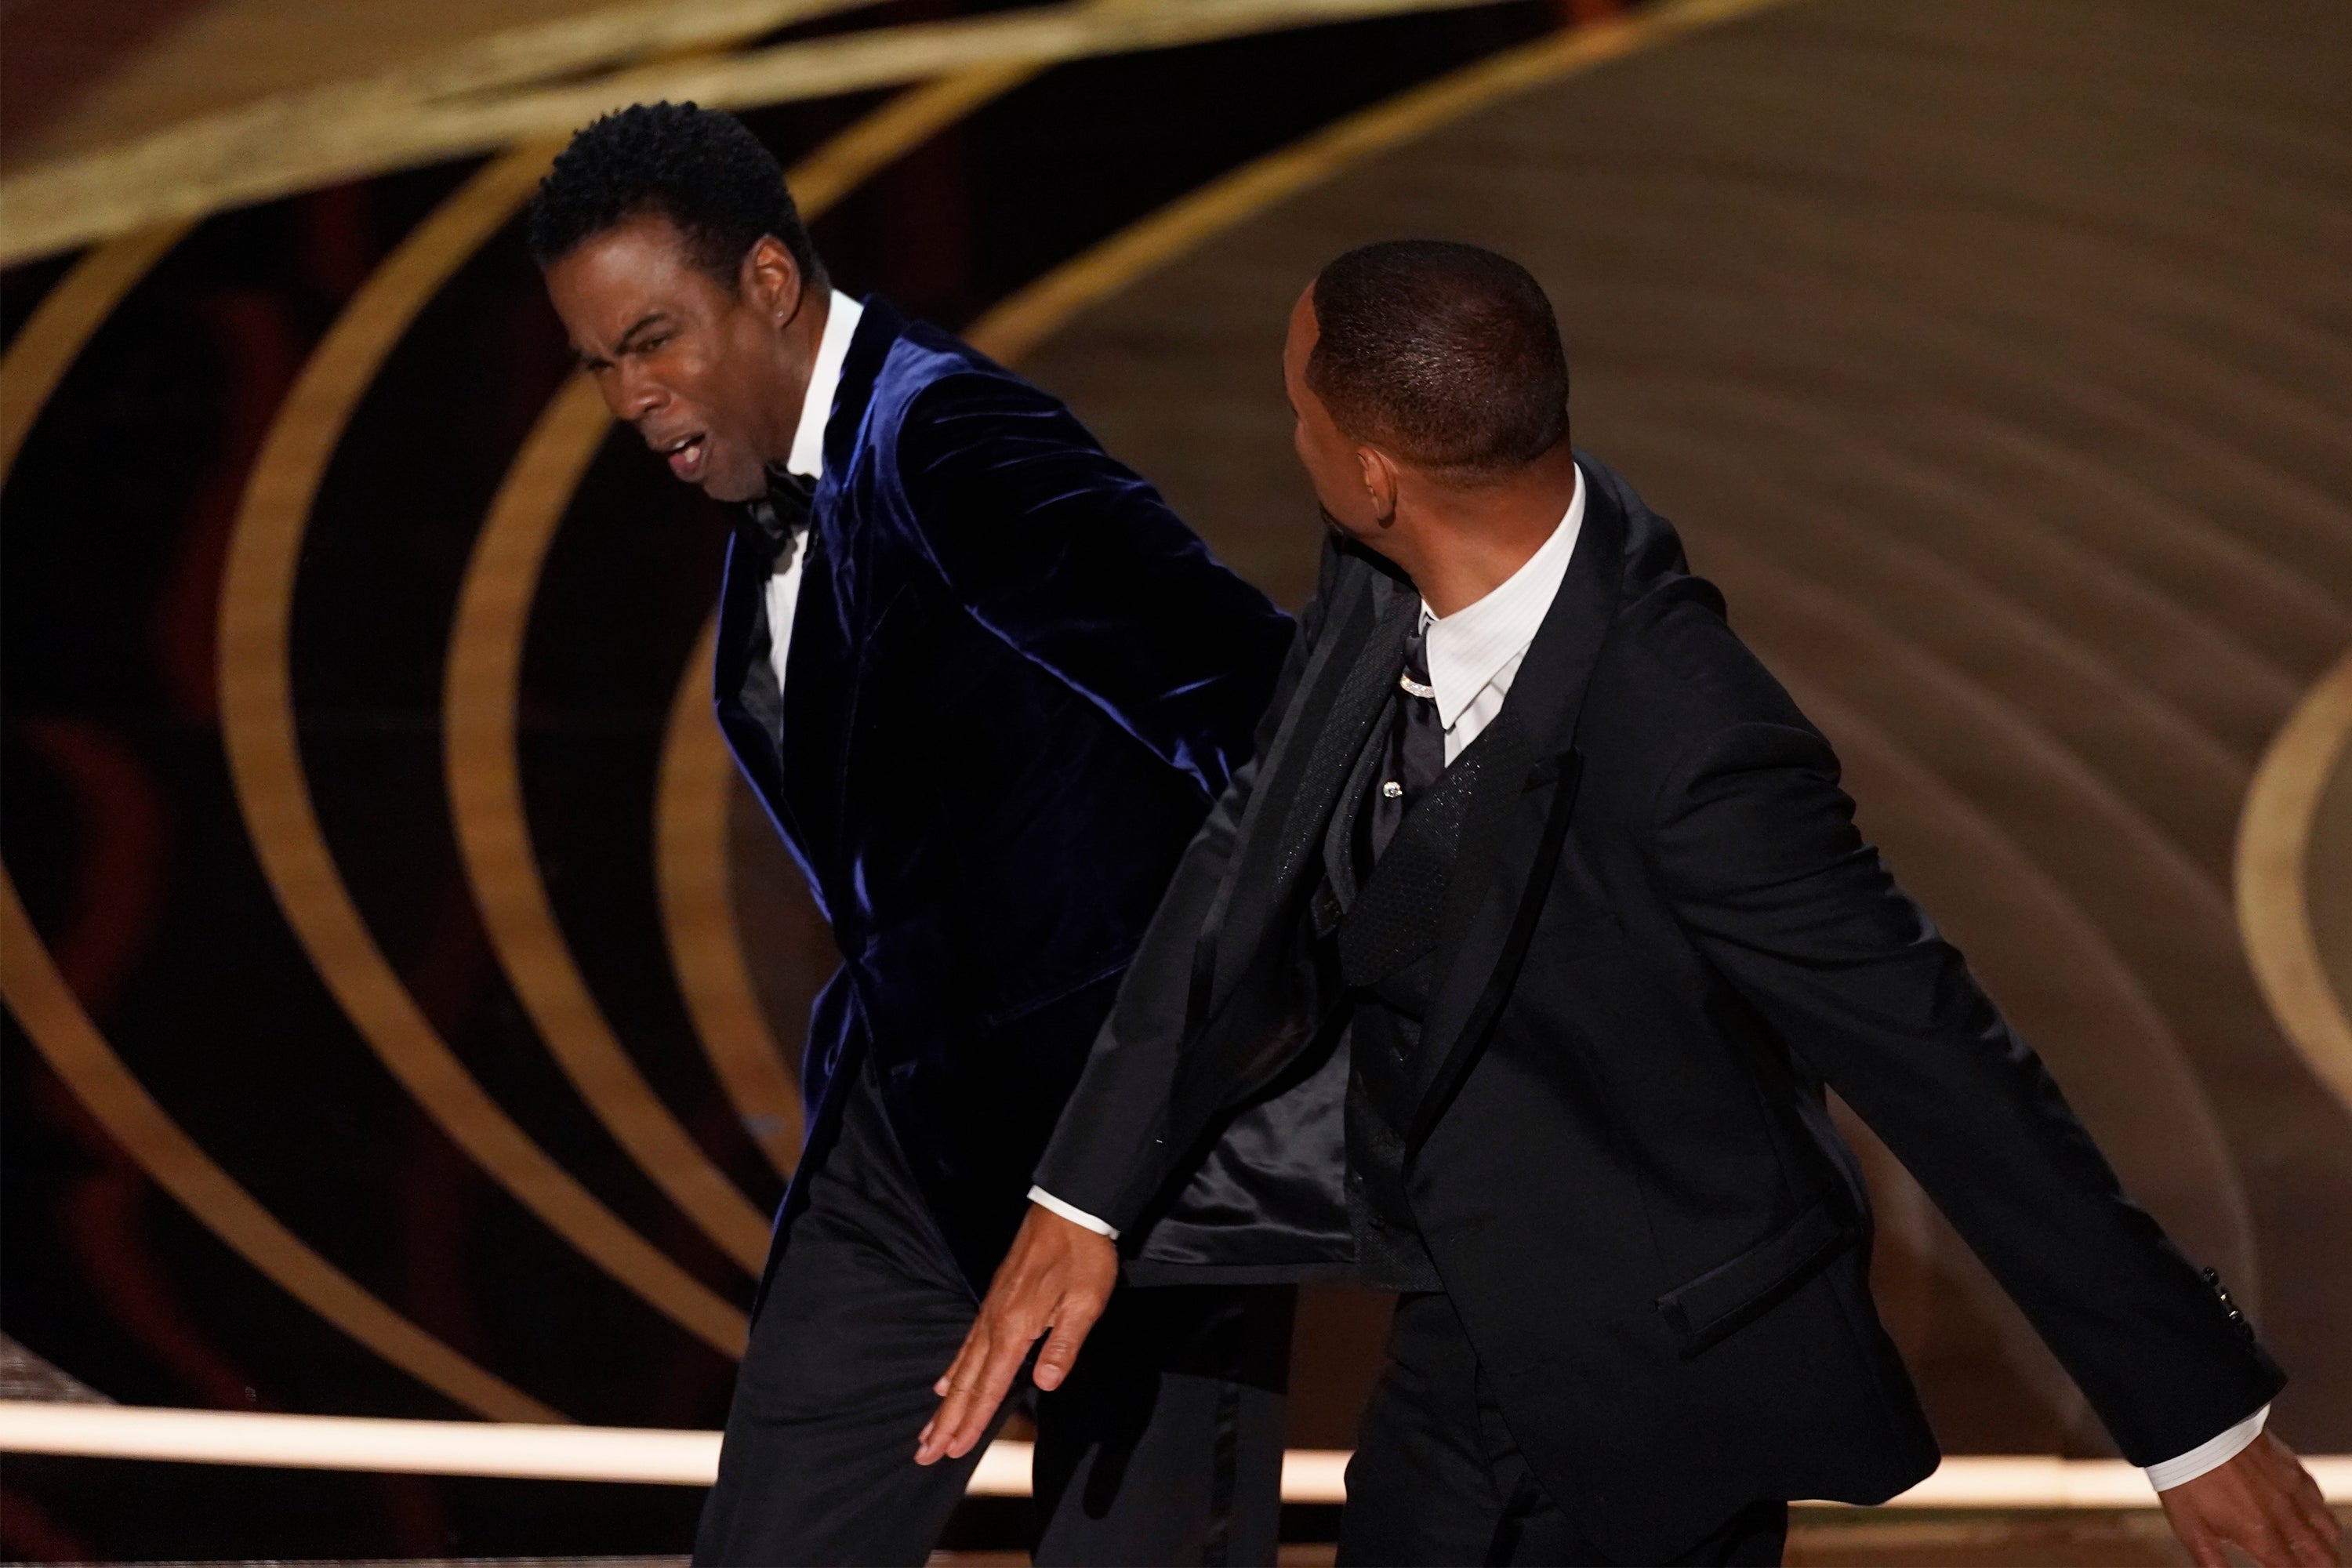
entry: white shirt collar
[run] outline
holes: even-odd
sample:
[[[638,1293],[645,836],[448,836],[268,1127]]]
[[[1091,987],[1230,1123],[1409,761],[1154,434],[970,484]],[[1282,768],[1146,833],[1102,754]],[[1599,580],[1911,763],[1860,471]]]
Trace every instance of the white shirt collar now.
[[[825,427],[832,412],[846,353],[863,310],[863,304],[835,289],[830,295],[828,311],[785,468],[790,472],[814,478],[822,474]]]
[[[1531,643],[1559,589],[1580,531],[1587,492],[1580,467],[1572,497],[1561,521],[1534,554],[1507,580],[1476,601],[1447,616],[1436,618],[1423,601],[1423,613],[1428,662],[1442,724],[1452,731],[1466,707]]]

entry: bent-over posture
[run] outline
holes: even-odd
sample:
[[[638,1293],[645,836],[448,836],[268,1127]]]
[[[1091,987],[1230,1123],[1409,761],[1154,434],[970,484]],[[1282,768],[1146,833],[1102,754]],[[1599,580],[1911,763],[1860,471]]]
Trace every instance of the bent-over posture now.
[[[1032,1169],[1181,850],[1245,756],[1289,636],[1286,619],[1215,561],[1144,480],[1109,458],[1061,405],[942,331],[832,289],[770,153],[730,116],[659,104],[605,118],[575,137],[536,197],[529,237],[573,343],[609,404],[685,481],[742,508],[719,608],[715,700],[728,743],[803,868],[843,958],[814,1005],[803,1073],[812,1131],[781,1214],[695,1554],[698,1563],[921,1563],[978,1459],[926,1470],[911,1456],[933,1394],[1024,1210]],[[1039,1401],[1035,1495],[1040,1562],[1273,1561],[1291,1297],[1283,1288],[1139,1292],[1110,1316],[1098,1366]]]

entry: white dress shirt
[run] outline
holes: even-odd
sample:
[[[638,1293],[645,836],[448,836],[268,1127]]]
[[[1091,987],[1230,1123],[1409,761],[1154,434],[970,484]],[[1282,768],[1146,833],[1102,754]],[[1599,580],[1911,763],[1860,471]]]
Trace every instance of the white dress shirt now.
[[[1579,471],[1570,505],[1546,542],[1505,582],[1449,616],[1438,617],[1424,601],[1421,612],[1431,684],[1444,731],[1445,761],[1449,765],[1499,714],[1519,667],[1560,588],[1580,531],[1587,491]]]
[[[824,433],[833,407],[846,353],[863,310],[862,303],[835,289],[830,295],[828,312],[785,467],[789,472],[814,479],[822,476]],[[805,553],[806,521],[794,530],[779,552],[765,592],[771,637],[770,658],[780,692],[783,686]]]
[[[1581,527],[1587,491],[1580,471],[1570,506],[1551,535],[1508,579],[1475,602],[1441,618],[1423,601],[1421,615],[1432,685],[1444,730],[1445,760],[1449,765],[1499,713],[1530,646],[1560,588]],[[2181,1455],[2145,1469],[2153,1489],[2161,1491],[2181,1484],[2227,1462],[2253,1442],[2263,1430],[2270,1408],[2266,1405],[2245,1420]],[[1029,1200],[1076,1224],[1116,1240],[1118,1230],[1033,1185]]]

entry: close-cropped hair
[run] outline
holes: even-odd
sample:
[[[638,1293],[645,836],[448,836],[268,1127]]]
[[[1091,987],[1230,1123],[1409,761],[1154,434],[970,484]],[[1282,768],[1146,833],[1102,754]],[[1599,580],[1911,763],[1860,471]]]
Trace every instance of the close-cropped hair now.
[[[1375,243],[1348,252],[1323,268],[1311,297],[1319,336],[1306,368],[1306,381],[1349,439],[1378,447],[1410,464],[1463,483],[1498,479],[1552,449],[1568,430],[1569,371],[1555,316],[1541,286],[1521,265],[1489,250],[1454,242],[1407,240]]]
[[[768,148],[736,116],[687,103],[639,104],[603,117],[576,133],[539,185],[526,218],[526,245],[541,268],[548,267],[597,236],[642,216],[660,216],[679,231],[696,265],[732,289],[738,285],[743,258],[762,237],[773,237],[792,254],[808,287],[826,287],[826,276],[786,185],[782,169]]]

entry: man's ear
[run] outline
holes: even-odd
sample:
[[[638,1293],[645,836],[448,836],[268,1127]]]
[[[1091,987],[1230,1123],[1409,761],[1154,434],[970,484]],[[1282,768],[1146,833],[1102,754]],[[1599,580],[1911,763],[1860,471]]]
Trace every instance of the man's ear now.
[[[792,318],[800,304],[803,280],[798,264],[788,248],[772,235],[761,237],[744,256],[738,287],[745,298],[780,326]]]
[[[1398,501],[1399,477],[1393,462],[1387,454],[1373,446],[1360,446],[1356,450],[1362,479],[1375,521],[1382,529],[1393,524]]]

